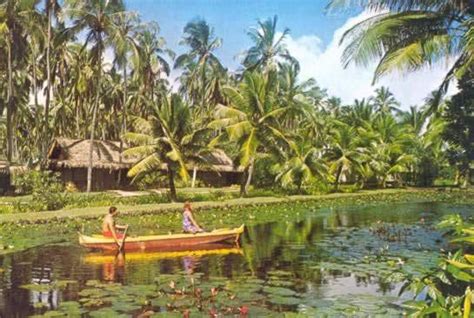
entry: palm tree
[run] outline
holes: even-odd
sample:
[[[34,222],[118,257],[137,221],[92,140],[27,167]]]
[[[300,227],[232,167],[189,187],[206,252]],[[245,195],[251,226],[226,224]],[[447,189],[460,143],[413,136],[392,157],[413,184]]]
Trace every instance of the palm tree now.
[[[341,178],[344,174],[349,175],[350,173],[354,173],[361,163],[363,155],[359,146],[359,141],[356,130],[348,125],[341,123],[333,127],[332,133],[330,137],[330,143],[325,153],[325,157],[329,163],[329,170],[331,174],[335,172],[335,188],[337,190],[341,181]]]
[[[409,166],[413,163],[414,158],[408,150],[413,146],[415,135],[397,122],[392,115],[386,115],[384,116],[378,116],[372,121],[366,123],[364,127],[359,128],[358,131],[366,157],[364,161],[368,162],[379,182],[382,187],[386,187],[386,182],[389,176],[397,177],[401,181],[400,173],[408,171]]]
[[[340,98],[333,96],[332,96],[325,100],[323,108],[323,111],[327,113],[332,115],[332,116],[336,117],[339,115],[341,108],[342,104],[342,100]]]
[[[278,78],[278,93],[280,102],[285,106],[289,106],[292,108],[285,113],[282,125],[288,130],[295,130],[297,125],[313,110],[318,107],[320,101],[314,94],[317,89],[316,81],[314,79],[310,79],[303,81],[298,80],[299,71],[300,71],[299,63],[295,62],[289,63],[279,63]]]
[[[14,71],[20,70],[20,66],[24,62],[27,43],[24,36],[25,28],[28,19],[34,18],[38,13],[35,9],[36,1],[20,0],[4,0],[0,5],[0,33],[5,39],[7,67],[7,87],[6,116],[7,161],[11,162],[13,158],[14,138],[14,125],[16,109],[15,100],[17,96],[14,83]],[[15,61],[15,70],[12,68]]]
[[[275,72],[263,73],[245,73],[243,81],[238,87],[226,86],[223,90],[224,95],[229,99],[229,106],[218,105],[215,112],[215,120],[210,123],[208,127],[224,131],[211,142],[211,146],[215,145],[226,140],[237,143],[239,148],[238,158],[240,166],[244,168],[244,173],[241,185],[241,196],[246,195],[251,182],[255,161],[258,153],[262,151],[262,147],[269,151],[281,152],[284,147],[293,147],[293,143],[287,138],[281,130],[278,118],[290,110],[290,106],[281,107],[278,103],[276,92],[277,76]]]
[[[327,168],[323,160],[320,155],[322,153],[310,143],[304,140],[296,144],[295,150],[290,152],[290,154],[286,155],[283,163],[276,165],[275,169],[280,171],[276,177],[276,181],[280,181],[283,186],[295,185],[300,192],[302,185],[307,184],[314,180],[318,177],[323,180],[327,180]]]
[[[46,92],[44,112],[44,135],[42,145],[42,159],[43,163],[45,162],[48,149],[50,141],[49,132],[49,119],[50,103],[52,98],[51,94],[53,93],[52,86],[51,63],[52,31],[53,18],[54,14],[57,18],[59,16],[61,9],[59,2],[56,0],[45,0],[45,8],[47,19],[47,27],[46,50]]]
[[[378,61],[374,76],[374,82],[384,75],[394,70],[409,72],[417,70],[448,58],[456,59],[440,87],[445,92],[452,77],[460,77],[467,71],[471,69],[474,61],[473,27],[474,23],[472,2],[468,0],[458,0],[454,1],[442,0],[415,0],[411,1],[397,0],[366,0],[362,1],[344,0],[332,0],[329,7],[336,7],[359,6],[377,14],[357,24],[343,34],[341,43],[345,44],[342,61],[345,66],[352,62],[365,66],[374,60]]]
[[[223,69],[223,68],[218,58],[214,55],[214,51],[222,45],[222,40],[214,36],[214,29],[204,20],[198,19],[188,23],[185,27],[183,33],[184,33],[183,38],[180,44],[189,46],[189,52],[178,56],[175,62],[175,68],[183,68],[192,65],[191,72],[189,76],[192,82],[200,82],[200,101],[202,109],[209,109],[206,105],[206,88],[209,84],[206,75],[210,67]]]
[[[374,105],[376,111],[380,114],[386,114],[394,112],[399,112],[399,108],[400,104],[395,98],[393,94],[389,90],[387,87],[383,86],[375,90],[376,95],[370,98],[370,102]]]
[[[372,104],[364,98],[360,100],[355,99],[353,105],[349,106],[345,106],[342,108],[343,114],[343,121],[348,124],[352,125],[354,127],[359,127],[363,126],[367,122],[372,120],[374,116],[374,108]]]
[[[258,28],[253,28],[247,33],[254,43],[252,47],[245,52],[245,56],[242,63],[246,70],[252,71],[257,70],[266,70],[273,65],[277,58],[282,58],[289,61],[293,61],[294,60],[289,53],[284,44],[284,40],[291,30],[285,28],[280,36],[278,36],[277,25],[278,18],[275,15],[273,18],[269,18],[264,21],[258,21]]]
[[[144,99],[159,101],[162,97],[166,96],[166,87],[167,82],[162,78],[163,74],[170,75],[170,66],[165,58],[165,54],[172,58],[174,57],[174,53],[165,47],[166,42],[163,37],[159,36],[159,26],[155,23],[148,23],[141,25],[136,35],[138,47],[138,55],[133,55],[132,58],[134,72],[133,73],[133,80],[138,86],[138,92],[132,96],[135,100],[135,104],[143,106],[141,109],[134,109],[146,118],[147,113],[146,102],[139,102]]]
[[[120,135],[124,135],[127,130],[127,114],[128,92],[128,80],[127,76],[128,56],[132,51],[135,56],[139,56],[139,48],[134,37],[137,31],[139,24],[139,19],[137,13],[127,12],[121,12],[115,16],[114,22],[116,26],[113,29],[111,36],[111,41],[115,51],[115,64],[122,69],[122,73],[123,91],[121,92],[122,98],[121,109],[122,107],[122,120],[120,125],[121,131]],[[121,137],[119,146],[120,150],[119,161],[122,164],[123,141]],[[119,173],[117,180],[117,184],[120,184],[121,180],[121,170]]]
[[[418,109],[417,106],[410,106],[409,111],[401,111],[399,114],[400,119],[400,123],[403,125],[408,125],[413,132],[417,135],[419,135],[426,122],[427,118],[427,113]]]
[[[166,168],[169,184],[170,196],[173,201],[177,200],[175,180],[178,175],[185,181],[189,180],[188,164],[205,165],[211,151],[207,146],[207,136],[210,131],[207,129],[193,130],[192,118],[190,108],[176,93],[164,99],[162,103],[150,103],[149,106],[152,112],[148,119],[135,117],[133,124],[136,132],[125,133],[124,139],[136,146],[125,150],[124,155],[138,157],[139,161],[129,170],[128,175],[132,177],[140,177],[147,173],[160,171]]]
[[[95,61],[97,82],[96,87],[96,95],[92,113],[93,113],[90,129],[90,138],[89,161],[87,173],[87,192],[91,192],[93,161],[92,163],[93,153],[94,136],[95,132],[97,113],[99,107],[101,92],[102,60],[105,49],[107,37],[111,34],[114,26],[114,16],[123,11],[124,7],[121,0],[88,0],[84,1],[80,0],[69,0],[67,3],[67,8],[70,18],[74,19],[74,28],[78,30],[86,30],[86,40],[84,46],[92,45],[92,53]]]

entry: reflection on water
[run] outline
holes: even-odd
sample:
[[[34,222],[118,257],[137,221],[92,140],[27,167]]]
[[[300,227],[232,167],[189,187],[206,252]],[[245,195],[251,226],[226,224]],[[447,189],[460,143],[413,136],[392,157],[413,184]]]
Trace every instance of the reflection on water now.
[[[444,240],[432,226],[444,213],[472,213],[472,207],[425,203],[373,206],[365,208],[342,208],[308,212],[304,215],[294,216],[283,213],[280,220],[270,223],[249,226],[242,237],[241,248],[218,246],[212,250],[188,252],[171,252],[131,253],[124,255],[107,255],[88,252],[76,245],[66,245],[46,246],[11,255],[0,257],[0,266],[4,271],[0,273],[0,317],[23,317],[36,311],[39,304],[53,310],[62,302],[79,299],[78,293],[85,287],[87,281],[116,282],[126,285],[137,285],[154,284],[156,277],[165,274],[202,275],[203,279],[219,277],[234,280],[244,277],[253,277],[263,280],[270,279],[269,273],[282,272],[291,287],[297,294],[303,309],[329,304],[339,297],[353,297],[350,295],[381,295],[396,296],[399,286],[385,282],[380,273],[389,273],[391,268],[403,265],[416,272],[420,266],[426,266],[444,245]],[[387,222],[404,231],[404,239],[386,239],[375,234],[374,229],[381,222]],[[369,260],[381,257],[393,257],[393,264],[380,266],[375,270]],[[48,290],[36,290],[20,288],[27,284],[49,284],[53,286]],[[54,288],[56,282],[75,281],[60,288]]]

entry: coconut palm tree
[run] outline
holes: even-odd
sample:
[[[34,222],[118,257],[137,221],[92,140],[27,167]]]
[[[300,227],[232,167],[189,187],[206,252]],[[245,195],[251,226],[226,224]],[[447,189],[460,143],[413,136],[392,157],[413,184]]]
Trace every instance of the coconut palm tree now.
[[[310,79],[303,81],[299,81],[298,77],[300,69],[299,63],[295,62],[289,63],[279,63],[278,74],[278,93],[280,102],[284,105],[292,107],[289,111],[285,112],[285,116],[282,119],[282,123],[285,129],[294,131],[299,123],[313,110],[319,106],[319,98],[313,94],[317,89],[316,81],[314,79]]]
[[[75,21],[73,28],[77,30],[85,30],[86,34],[86,39],[84,46],[92,45],[91,52],[95,62],[97,83],[96,84],[96,91],[95,100],[92,113],[93,113],[90,129],[90,138],[89,161],[87,173],[87,192],[91,191],[92,180],[93,154],[93,148],[97,114],[99,108],[102,84],[101,81],[103,56],[106,46],[106,41],[112,32],[114,25],[114,17],[124,10],[124,6],[121,0],[88,0],[84,1],[80,0],[68,0],[66,3],[68,16]]]
[[[15,140],[14,131],[15,115],[17,111],[15,100],[17,97],[18,93],[15,89],[14,80],[14,72],[19,70],[25,61],[28,44],[24,36],[25,30],[28,19],[33,19],[40,20],[35,16],[39,14],[35,9],[37,1],[19,0],[5,0],[0,3],[0,33],[4,39],[4,43],[6,47],[7,75],[6,122],[7,156],[7,161],[11,162],[13,158],[14,138]]]
[[[292,185],[296,185],[299,192],[304,184],[308,184],[317,178],[323,180],[327,180],[327,167],[324,161],[321,157],[321,151],[314,147],[311,143],[306,140],[302,140],[301,142],[296,143],[296,147],[289,154],[285,154],[285,158],[282,163],[276,164],[275,170],[279,171],[276,177],[276,181],[280,181],[284,187]]]
[[[160,30],[157,23],[148,23],[142,25],[136,34],[138,47],[138,55],[132,55],[133,71],[132,80],[137,86],[137,92],[132,96],[136,109],[133,110],[138,113],[143,117],[147,117],[147,104],[146,100],[149,100],[158,102],[162,97],[166,96],[167,85],[167,81],[163,78],[163,74],[170,75],[170,66],[165,57],[174,58],[174,52],[165,47],[166,43],[165,39],[158,34]]]
[[[413,163],[414,157],[409,153],[408,149],[413,146],[415,135],[404,127],[399,124],[391,114],[383,116],[377,116],[373,121],[365,123],[365,126],[358,129],[362,147],[364,147],[365,160],[373,170],[375,176],[382,187],[386,187],[386,182],[389,176],[394,176],[399,182],[401,179],[400,173],[408,171],[409,165]]]
[[[50,105],[52,98],[53,91],[52,88],[52,81],[51,56],[51,52],[53,37],[53,17],[59,18],[60,16],[61,8],[60,3],[56,0],[44,0],[44,5],[46,16],[47,23],[46,42],[46,52],[45,56],[46,60],[46,91],[44,113],[44,134],[42,144],[42,160],[44,164],[49,146],[50,142],[49,129],[49,117]]]
[[[338,117],[340,113],[342,105],[342,100],[336,96],[332,96],[330,97],[324,101],[323,111],[335,117]]]
[[[363,126],[367,122],[372,120],[374,116],[374,108],[372,104],[364,98],[360,100],[355,99],[353,105],[349,106],[344,106],[342,109],[342,118],[344,122],[351,125],[355,127],[359,127]]]
[[[135,146],[124,151],[125,155],[139,158],[136,164],[129,170],[128,175],[135,178],[140,177],[147,173],[165,170],[169,181],[170,196],[173,201],[177,200],[175,181],[178,176],[185,181],[189,180],[188,165],[205,165],[212,151],[207,146],[209,129],[193,130],[192,116],[190,108],[176,93],[163,99],[162,103],[149,103],[151,113],[148,119],[136,117],[132,123],[136,132],[129,132],[124,135],[124,139]]]
[[[137,57],[139,54],[139,47],[135,37],[140,21],[138,15],[133,12],[121,12],[115,16],[114,22],[116,26],[112,29],[111,40],[115,53],[115,63],[117,67],[122,69],[122,77],[123,89],[121,93],[122,97],[121,107],[122,109],[121,131],[120,135],[124,135],[127,130],[127,114],[128,92],[128,82],[127,71],[129,54],[131,53]],[[120,137],[120,142],[119,149],[120,153],[119,158],[119,163],[122,163],[123,141]],[[121,181],[121,171],[118,173],[117,184],[119,185]],[[115,84],[113,87],[118,88]],[[118,92],[115,88],[113,91]]]
[[[284,40],[291,31],[286,27],[279,36],[277,28],[278,17],[275,14],[275,16],[264,21],[258,21],[258,27],[250,29],[247,34],[251,39],[254,45],[246,51],[242,63],[245,69],[249,71],[262,70],[268,70],[269,66],[276,67],[276,58],[281,58],[290,61],[294,61],[294,60],[289,53],[284,44]]]
[[[349,176],[349,174],[354,173],[362,162],[363,155],[362,150],[359,146],[359,141],[356,130],[352,127],[343,123],[339,123],[333,127],[330,139],[330,143],[324,155],[329,165],[329,171],[331,174],[335,174],[335,188],[338,189],[341,179],[343,175]]]
[[[188,76],[192,84],[198,82],[200,89],[200,105],[202,109],[209,110],[209,105],[206,105],[206,91],[208,84],[209,86],[207,75],[211,67],[223,69],[221,64],[214,52],[217,49],[222,46],[222,40],[215,36],[213,28],[203,19],[198,19],[188,23],[185,27],[183,33],[183,38],[179,44],[189,46],[190,51],[177,57],[174,68],[184,68],[191,66],[187,71],[191,71]]]
[[[434,0],[430,1],[422,0],[405,1],[401,0],[331,0],[330,8],[358,6],[376,13],[375,15],[360,22],[345,32],[340,43],[345,44],[342,61],[345,66],[353,62],[365,66],[374,61],[378,62],[374,75],[374,82],[384,75],[394,70],[409,72],[417,70],[448,58],[456,59],[440,87],[445,92],[450,80],[454,77],[459,77],[471,69],[474,62],[474,25],[472,0]]]
[[[402,111],[399,113],[400,123],[403,125],[408,125],[413,132],[414,134],[419,135],[420,134],[422,129],[426,123],[428,116],[427,118],[427,113],[423,111],[418,109],[417,106],[410,106],[409,110],[407,111]]]
[[[399,112],[400,103],[396,100],[394,96],[387,87],[382,86],[382,87],[375,89],[375,96],[370,98],[370,102],[372,103],[375,108],[376,112],[383,115],[394,112]]]
[[[252,178],[255,161],[258,153],[264,150],[281,152],[284,147],[293,147],[293,143],[288,139],[282,131],[278,119],[290,110],[291,106],[281,106],[278,102],[276,89],[277,85],[277,74],[273,71],[266,73],[246,73],[242,82],[238,87],[224,86],[223,93],[229,101],[229,106],[218,105],[215,112],[215,120],[208,124],[210,128],[223,131],[222,133],[211,142],[211,147],[226,140],[237,143],[239,150],[238,158],[239,164],[244,170],[241,186],[241,196],[246,195]]]

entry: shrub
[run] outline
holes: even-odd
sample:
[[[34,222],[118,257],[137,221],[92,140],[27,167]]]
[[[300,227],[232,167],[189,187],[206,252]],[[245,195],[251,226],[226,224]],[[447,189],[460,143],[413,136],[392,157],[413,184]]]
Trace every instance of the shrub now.
[[[252,180],[252,184],[256,187],[261,188],[267,187],[271,187],[275,185],[275,179],[278,172],[274,170],[275,161],[270,157],[265,157],[261,158],[255,162],[254,173]]]
[[[346,193],[354,193],[358,191],[359,190],[359,186],[356,184],[352,184],[354,185],[344,185],[340,187],[341,192]]]
[[[78,188],[76,186],[73,182],[67,182],[65,186],[65,191],[69,193],[74,193],[78,192]]]
[[[326,182],[322,180],[316,179],[310,183],[306,188],[306,192],[309,194],[314,195],[329,193],[331,189],[330,185]]]
[[[167,179],[166,175],[160,172],[154,172],[145,174],[142,175],[137,177],[133,182],[137,185],[138,189],[143,191],[144,190],[151,188],[167,185]]]
[[[25,172],[16,174],[14,177],[13,182],[16,194],[32,194],[32,200],[26,204],[21,202],[15,205],[15,210],[22,211],[30,211],[53,210],[64,208],[66,201],[66,194],[63,193],[64,189],[60,181],[60,177],[59,173],[54,173],[50,171],[38,171],[30,170]]]
[[[64,191],[64,188],[59,178],[59,173],[53,173],[48,171],[44,171],[38,180],[42,183],[40,184],[34,184],[32,193],[33,199],[33,203],[41,208],[41,210],[55,210],[60,209],[64,207],[67,200],[67,195]]]

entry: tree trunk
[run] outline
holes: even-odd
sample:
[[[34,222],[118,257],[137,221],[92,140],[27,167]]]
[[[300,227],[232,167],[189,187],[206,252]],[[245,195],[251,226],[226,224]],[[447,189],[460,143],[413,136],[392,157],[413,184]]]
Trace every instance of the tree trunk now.
[[[49,113],[51,94],[51,81],[50,58],[51,36],[51,32],[52,24],[51,19],[52,11],[51,0],[45,0],[46,4],[48,26],[47,27],[47,38],[46,59],[47,87],[46,92],[45,107],[44,130],[42,158],[43,163],[45,162],[47,154],[49,143]]]
[[[467,188],[470,184],[470,168],[469,164],[468,164],[465,171],[464,176],[464,178],[463,183],[461,187],[463,188]]]
[[[97,88],[95,101],[94,105],[93,114],[91,125],[90,141],[89,154],[88,162],[87,177],[87,188],[86,190],[88,194],[91,190],[92,182],[93,156],[93,149],[95,129],[97,113],[99,106],[99,102],[101,90],[101,68],[102,54],[101,49],[99,44],[98,60],[97,79]],[[101,38],[99,35],[99,43],[101,42]]]
[[[344,167],[340,166],[337,171],[336,177],[335,190],[337,191],[339,188],[340,178],[342,174],[342,168]]]
[[[13,146],[13,97],[12,61],[12,54],[11,49],[12,43],[11,34],[8,37],[9,42],[7,45],[7,52],[8,56],[7,60],[8,66],[8,76],[7,99],[7,110],[6,108],[7,116],[7,129],[6,133],[7,143],[7,160],[9,164],[12,162]]]
[[[76,138],[81,138],[80,135],[80,117],[79,102],[79,98],[77,98],[75,99],[76,117]]]
[[[194,188],[195,186],[196,179],[197,175],[197,168],[195,165],[193,168],[192,182],[191,187]]]
[[[251,162],[248,167],[246,167],[242,176],[240,192],[240,196],[243,197],[247,195],[248,193],[249,186],[250,186],[253,174],[254,166],[254,162],[252,159]]]
[[[246,196],[245,187],[248,174],[248,171],[249,167],[245,167],[241,177],[240,188],[240,197],[244,197]]]
[[[202,86],[201,96],[202,110],[205,111],[207,110],[207,108],[205,104],[205,93],[206,89],[205,76],[205,61],[204,63],[201,76]]]
[[[127,130],[127,124],[126,120],[127,110],[127,80],[126,63],[124,63],[123,70],[124,92],[123,90],[122,119],[121,127],[120,146],[119,144],[120,150],[119,159],[119,163],[122,163],[123,157],[122,153],[123,151],[123,136]],[[122,176],[122,170],[120,169],[118,173],[117,184],[117,186],[119,186],[121,182]]]
[[[36,112],[35,125],[37,125],[37,127],[41,127],[41,116],[39,116],[40,112],[39,110],[38,95],[37,74],[36,49],[34,41],[32,44],[32,62],[33,84],[33,89],[35,110]],[[37,136],[35,141],[38,148],[38,150],[40,154],[42,153],[42,149],[41,136]]]
[[[174,179],[174,172],[168,165],[168,174],[169,184],[170,194],[170,198],[172,202],[176,202],[177,201],[177,197],[175,184]]]
[[[300,182],[298,182],[297,186],[297,190],[298,194],[301,194],[302,182],[301,180]]]

